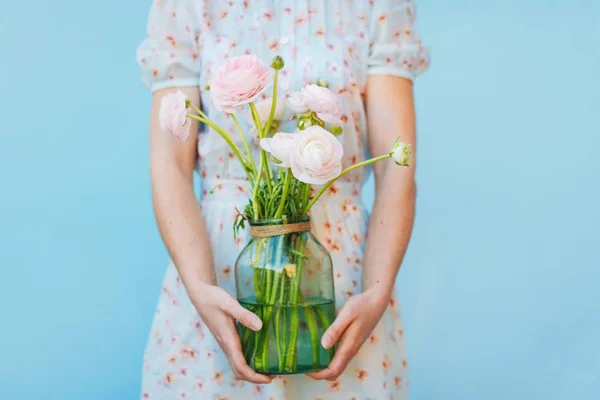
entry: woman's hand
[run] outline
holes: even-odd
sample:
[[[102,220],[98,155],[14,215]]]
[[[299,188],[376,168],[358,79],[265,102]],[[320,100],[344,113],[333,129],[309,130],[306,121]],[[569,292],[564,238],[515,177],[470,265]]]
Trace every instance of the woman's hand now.
[[[242,354],[240,340],[234,325],[234,318],[253,330],[259,330],[263,324],[256,315],[246,310],[224,290],[215,285],[216,280],[209,237],[201,209],[198,204],[194,190],[193,177],[197,156],[197,139],[198,125],[196,121],[191,121],[187,139],[179,140],[161,130],[158,118],[162,97],[170,93],[181,90],[196,107],[200,107],[200,94],[197,86],[193,87],[162,89],[154,93],[151,116],[150,137],[150,153],[152,188],[154,208],[160,233],[190,297],[196,309],[216,339],[226,355],[236,378],[256,383],[270,383],[271,378],[254,372],[247,364]]]
[[[335,320],[323,335],[321,343],[325,349],[330,348],[337,342],[338,346],[333,359],[327,368],[317,372],[313,372],[306,374],[315,379],[335,380],[342,374],[350,360],[356,355],[365,341],[369,337],[382,316],[389,301],[390,294],[375,293],[377,291],[366,291],[360,294],[353,296],[342,306]]]
[[[258,384],[266,384],[271,383],[272,378],[255,372],[248,366],[242,352],[239,336],[236,330],[234,319],[251,329],[257,331],[261,329],[263,323],[258,316],[242,307],[237,300],[230,295],[223,289],[214,285],[204,284],[191,296],[196,309],[224,352],[234,373],[236,379],[243,380]]]

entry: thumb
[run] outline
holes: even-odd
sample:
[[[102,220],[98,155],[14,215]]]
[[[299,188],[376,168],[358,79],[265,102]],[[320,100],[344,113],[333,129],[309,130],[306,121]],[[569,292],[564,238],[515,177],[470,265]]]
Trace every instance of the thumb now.
[[[340,338],[344,332],[349,326],[353,319],[352,314],[346,304],[340,311],[334,321],[324,333],[322,337],[321,343],[324,348],[327,349],[331,348]]]
[[[262,327],[262,322],[260,318],[255,314],[241,306],[239,302],[233,298],[230,298],[230,301],[226,302],[225,306],[223,307],[225,312],[238,321],[243,325],[255,331],[259,331]]]

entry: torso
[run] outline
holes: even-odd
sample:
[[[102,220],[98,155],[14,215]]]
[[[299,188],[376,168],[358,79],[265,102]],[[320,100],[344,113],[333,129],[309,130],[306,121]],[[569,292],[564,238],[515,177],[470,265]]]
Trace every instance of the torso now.
[[[369,1],[327,0],[252,0],[252,7],[246,7],[247,1],[213,1],[193,2],[202,27],[190,27],[190,35],[200,31],[198,56],[201,62],[200,89],[209,84],[212,73],[225,58],[246,53],[253,54],[268,62],[274,55],[281,55],[285,61],[278,90],[285,92],[298,90],[305,84],[323,78],[329,81],[331,89],[339,95],[344,115],[342,142],[345,150],[344,167],[365,159],[367,151],[366,117],[363,101],[367,79]],[[145,355],[142,398],[166,400],[175,398],[292,400],[309,399],[387,399],[406,400],[408,393],[403,335],[397,302],[393,296],[381,320],[359,353],[350,363],[340,378],[332,382],[313,380],[302,374],[278,378],[271,385],[261,386],[235,380],[225,356],[192,305],[175,267],[171,264],[168,269]],[[361,276],[368,215],[360,203],[360,188],[367,171],[361,168],[334,185],[311,211],[314,233],[328,250],[333,260],[336,298],[338,309],[351,296],[361,291]],[[248,197],[234,185],[223,185],[211,194],[210,189],[224,180],[240,180],[245,176],[225,142],[214,132],[200,132],[198,145],[199,159],[198,168],[204,187],[202,207],[210,238],[218,284],[235,296],[234,262],[249,237],[244,233],[234,241],[232,230],[236,207],[244,205]],[[202,93],[203,108],[216,122],[238,138],[231,119],[213,109],[208,91]],[[248,130],[245,112],[238,117]],[[292,123],[281,129],[290,132],[295,128]]]

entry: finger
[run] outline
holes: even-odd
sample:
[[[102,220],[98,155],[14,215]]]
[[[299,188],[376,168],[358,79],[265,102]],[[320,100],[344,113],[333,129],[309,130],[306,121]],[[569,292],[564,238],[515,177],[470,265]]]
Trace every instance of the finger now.
[[[236,366],[239,378],[240,379],[257,384],[271,384],[273,377],[268,376],[260,374],[251,369],[244,360],[244,364],[237,367]]]
[[[322,337],[321,342],[322,346],[326,349],[331,348],[340,338],[344,332],[353,320],[353,315],[348,308],[343,307],[338,315],[334,321],[331,325],[325,332]]]
[[[349,328],[343,335],[336,350],[335,354],[328,367],[320,371],[308,373],[306,374],[313,379],[322,380],[335,380],[341,375],[352,358],[353,358],[357,351],[357,346],[355,345],[356,337],[355,332],[351,332]]]
[[[243,325],[255,331],[259,331],[262,327],[262,322],[260,318],[255,314],[248,310],[242,307],[239,302],[232,297],[229,297],[222,306],[223,310]]]
[[[235,335],[229,342],[226,352],[229,361],[236,378],[237,379],[243,380],[258,384],[270,384],[273,378],[265,375],[259,374],[250,368],[243,356],[239,336]]]

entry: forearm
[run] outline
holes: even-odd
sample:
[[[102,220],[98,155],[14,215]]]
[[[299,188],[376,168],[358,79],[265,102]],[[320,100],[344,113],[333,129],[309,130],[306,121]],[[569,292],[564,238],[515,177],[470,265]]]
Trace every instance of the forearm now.
[[[408,246],[414,221],[416,188],[414,177],[416,164],[416,158],[413,153],[409,168],[396,166],[392,160],[386,160],[374,165],[376,188],[376,199],[371,217],[365,250],[363,280],[363,291],[372,290],[387,295],[391,294],[397,274]],[[373,155],[384,154],[395,139],[400,137],[402,141],[411,145],[414,154],[416,142],[415,114],[412,83],[404,79],[386,76],[373,76],[369,78],[367,90],[367,106],[370,148]]]
[[[189,179],[176,168],[165,166],[161,171],[153,172],[152,193],[154,210],[158,227],[164,243],[187,289],[191,291],[200,284],[205,283],[214,284],[216,281],[209,239],[201,209],[196,199],[193,189],[193,184],[189,184]]]
[[[150,124],[150,158],[153,204],[157,224],[164,243],[190,296],[198,292],[197,289],[204,284],[215,284],[216,281],[209,239],[201,209],[195,196],[193,184],[193,177],[197,151],[197,122],[191,120],[188,127],[190,132],[187,139],[181,141],[162,131],[158,119],[160,103],[163,96],[175,88],[155,93]],[[199,102],[199,92],[197,88],[181,88],[187,97],[197,106]]]
[[[373,290],[386,296],[392,292],[395,279],[405,254],[411,235],[415,212],[415,187],[414,180],[410,176],[407,182],[398,185],[398,176],[393,171],[389,171],[388,177],[382,177],[381,185],[377,188],[376,199],[370,221],[368,235],[365,249],[363,278],[362,279],[363,291]],[[394,164],[391,168],[397,167]]]

